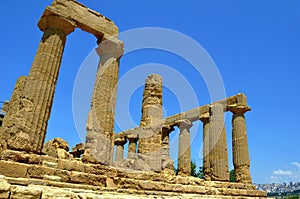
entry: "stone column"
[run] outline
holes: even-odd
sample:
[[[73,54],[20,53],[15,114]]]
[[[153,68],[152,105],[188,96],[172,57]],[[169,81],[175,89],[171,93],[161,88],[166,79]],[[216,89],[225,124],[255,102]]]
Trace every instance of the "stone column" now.
[[[8,132],[11,127],[15,125],[14,117],[15,119],[17,112],[18,114],[19,107],[21,100],[21,96],[23,92],[26,81],[27,76],[22,76],[20,77],[19,77],[15,85],[14,90],[11,97],[9,102],[5,105],[4,103],[2,110],[3,109],[7,109],[5,110],[4,111],[6,116],[3,119],[3,127],[2,132],[0,128],[0,138],[1,145],[4,149],[5,148],[7,144],[7,140],[9,139],[9,135],[5,132]]]
[[[91,106],[86,127],[87,128],[86,147],[85,153],[83,157],[83,161],[93,163],[99,163],[109,165],[112,163],[113,153],[113,144],[114,120],[116,97],[116,93],[118,80],[119,60],[123,53],[123,43],[115,38],[107,38],[101,42],[96,50],[100,57],[100,61],[97,73],[91,102]]]
[[[42,148],[46,132],[48,120],[49,118],[59,71],[60,66],[66,40],[66,36],[74,30],[75,24],[68,20],[57,16],[43,16],[39,22],[39,28],[45,32],[40,43],[29,74],[20,97],[20,102],[16,111],[12,115],[13,124],[5,127],[4,131],[1,133],[5,134],[7,147],[10,149],[21,150],[29,152],[40,153]]]
[[[116,149],[116,155],[115,162],[117,162],[121,161],[124,157],[124,145],[126,144],[127,140],[123,137],[121,138],[116,138],[115,141],[115,145],[117,146]]]
[[[211,181],[211,167],[210,163],[211,155],[211,148],[209,144],[209,130],[210,126],[209,119],[209,113],[200,116],[200,120],[202,121],[203,125],[203,166],[204,176],[205,180],[210,181]]]
[[[250,173],[250,161],[248,149],[248,142],[246,130],[246,126],[244,113],[252,109],[249,108],[251,107],[245,106],[238,106],[236,107],[231,107],[230,110],[233,114],[232,121],[232,141],[233,157],[233,161],[235,174],[235,178],[237,182],[246,183],[252,183],[252,181]]]
[[[224,107],[222,104],[216,103],[218,104],[213,104],[211,108],[211,112],[209,130],[209,144],[211,149],[210,154],[210,165],[212,170],[211,173],[211,180],[214,181],[229,181],[228,162],[228,156],[226,138],[226,134],[224,120]]]
[[[140,159],[144,160],[145,164],[149,166],[150,170],[155,171],[161,171],[161,160],[162,134],[161,129],[162,131],[162,80],[161,76],[156,74],[152,74],[147,77],[144,90],[142,106],[142,117],[140,123],[140,125],[142,128],[139,138],[138,150],[139,158]]]
[[[169,135],[173,130],[174,132],[174,127],[172,126],[163,126],[162,131],[162,148],[161,152],[162,162],[162,168],[164,173],[173,174],[174,174],[174,167],[173,162],[171,159],[170,154],[169,139]]]
[[[136,148],[137,150],[137,143],[138,139],[137,135],[127,135],[127,138],[129,142],[128,149],[128,158],[132,159],[136,159],[137,157]]]
[[[178,158],[178,175],[185,176],[190,176],[191,174],[191,169],[190,146],[190,128],[192,127],[192,123],[188,120],[181,120],[179,124],[180,132],[179,139]]]

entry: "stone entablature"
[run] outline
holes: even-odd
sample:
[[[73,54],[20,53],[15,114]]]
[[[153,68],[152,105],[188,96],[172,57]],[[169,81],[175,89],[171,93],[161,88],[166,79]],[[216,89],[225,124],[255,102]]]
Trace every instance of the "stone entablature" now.
[[[73,22],[76,26],[84,31],[94,35],[96,38],[101,40],[103,36],[107,37],[116,36],[118,35],[118,28],[113,22],[113,21],[99,13],[74,0],[54,0],[52,5],[47,7],[44,12],[42,18],[47,19],[48,16],[58,16],[62,18],[67,19]],[[40,29],[43,25],[44,21],[42,19],[39,23]]]

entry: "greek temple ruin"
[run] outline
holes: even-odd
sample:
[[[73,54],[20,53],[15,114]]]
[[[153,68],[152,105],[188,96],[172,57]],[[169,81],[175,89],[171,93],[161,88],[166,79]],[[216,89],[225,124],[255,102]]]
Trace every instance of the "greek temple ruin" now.
[[[75,0],[54,0],[52,4],[46,8],[38,23],[39,29],[44,32],[31,67],[29,74],[18,79],[10,100],[5,106],[5,117],[1,119],[0,134],[0,198],[154,198],[266,198],[266,193],[257,189],[252,183],[250,172],[250,161],[246,128],[245,113],[251,110],[247,103],[247,98],[243,93],[164,118],[162,116],[163,93],[162,92],[163,80],[161,76],[156,74],[149,74],[145,82],[142,104],[142,117],[138,127],[121,132],[114,132],[114,119],[120,60],[123,54],[123,42],[118,39],[118,28],[113,21],[97,12],[90,9]],[[67,36],[73,32],[76,27],[95,36],[98,46],[96,50],[100,58],[86,126],[87,131],[86,142],[75,146],[70,153],[68,143],[58,137],[45,144],[45,137]],[[203,125],[203,159],[204,179],[191,177],[190,129],[196,121],[201,121]],[[232,153],[236,182],[229,182],[228,154],[224,118],[225,112],[232,112]],[[175,128],[179,128],[178,163],[178,176],[174,171],[174,160],[171,159],[169,137]],[[128,150],[125,157],[124,149]],[[124,147],[127,142],[129,147]]]

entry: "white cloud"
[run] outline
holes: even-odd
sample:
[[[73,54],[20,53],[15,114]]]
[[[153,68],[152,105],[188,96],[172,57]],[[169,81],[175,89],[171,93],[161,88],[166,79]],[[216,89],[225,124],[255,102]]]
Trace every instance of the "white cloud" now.
[[[291,165],[298,167],[299,171],[300,169],[300,163],[298,162],[292,162]]]
[[[278,170],[273,171],[273,174],[275,175],[290,176],[294,174],[290,171],[288,170],[285,171],[280,169]]]
[[[286,164],[283,168],[279,168],[279,169],[273,171],[271,175],[267,178],[267,180],[269,183],[273,183],[292,182],[300,182],[300,163],[298,162],[293,162]]]

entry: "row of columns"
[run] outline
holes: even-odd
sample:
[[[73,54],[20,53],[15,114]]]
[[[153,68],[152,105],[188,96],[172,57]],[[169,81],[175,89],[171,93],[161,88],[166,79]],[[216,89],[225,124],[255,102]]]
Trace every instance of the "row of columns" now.
[[[228,157],[226,139],[226,135],[224,121],[224,113],[225,109],[222,104],[215,104],[211,107],[211,111],[210,115],[203,115],[199,118],[203,123],[203,162],[204,176],[206,180],[219,181],[229,181],[228,168]],[[251,109],[247,106],[233,106],[228,109],[233,113],[232,120],[232,142],[233,162],[235,174],[235,178],[237,182],[252,183],[250,172],[250,161],[248,147],[248,142],[246,130],[246,126],[244,113]]]
[[[210,114],[201,115],[199,119],[203,122],[203,166],[205,179],[209,181],[229,181],[228,164],[228,157],[224,117],[225,107],[221,104],[216,103],[211,108]],[[246,130],[246,126],[244,113],[251,109],[247,106],[233,106],[228,109],[233,113],[232,120],[232,140],[233,162],[236,182],[248,183],[252,183],[250,172],[250,161],[248,147],[248,142]],[[191,122],[187,121],[182,121],[179,126],[180,130],[179,141],[178,164],[178,174],[188,176],[191,174],[190,161],[190,144],[189,129],[192,127]]]
[[[128,158],[131,159],[136,159],[137,157],[137,145],[138,139],[137,135],[128,135],[124,137],[117,137],[114,141],[114,145],[115,143],[116,149],[115,162],[123,161],[121,160],[124,159],[124,147],[128,140],[129,143],[128,148]]]
[[[224,117],[225,107],[221,104],[214,104],[211,108],[210,113],[203,114],[200,118],[203,124],[203,162],[204,176],[207,181],[229,181],[228,164],[228,157]],[[250,161],[248,149],[248,143],[246,131],[246,126],[244,113],[251,109],[247,106],[233,106],[228,109],[233,113],[232,120],[232,142],[233,160],[236,182],[252,183],[249,167],[250,167]],[[188,120],[182,120],[177,122],[180,130],[179,138],[178,157],[178,175],[185,176],[191,176],[190,153],[190,129],[192,126],[192,122]],[[128,135],[124,137],[119,137],[115,139],[116,151],[116,156],[115,161],[121,161],[124,156],[124,146],[129,140],[128,153],[128,158],[135,159],[137,158],[137,149],[138,135]],[[170,158],[169,139],[169,135],[175,128],[171,126],[164,126],[162,133],[162,146],[161,150],[162,162],[162,170],[166,169],[173,170],[173,163]]]

